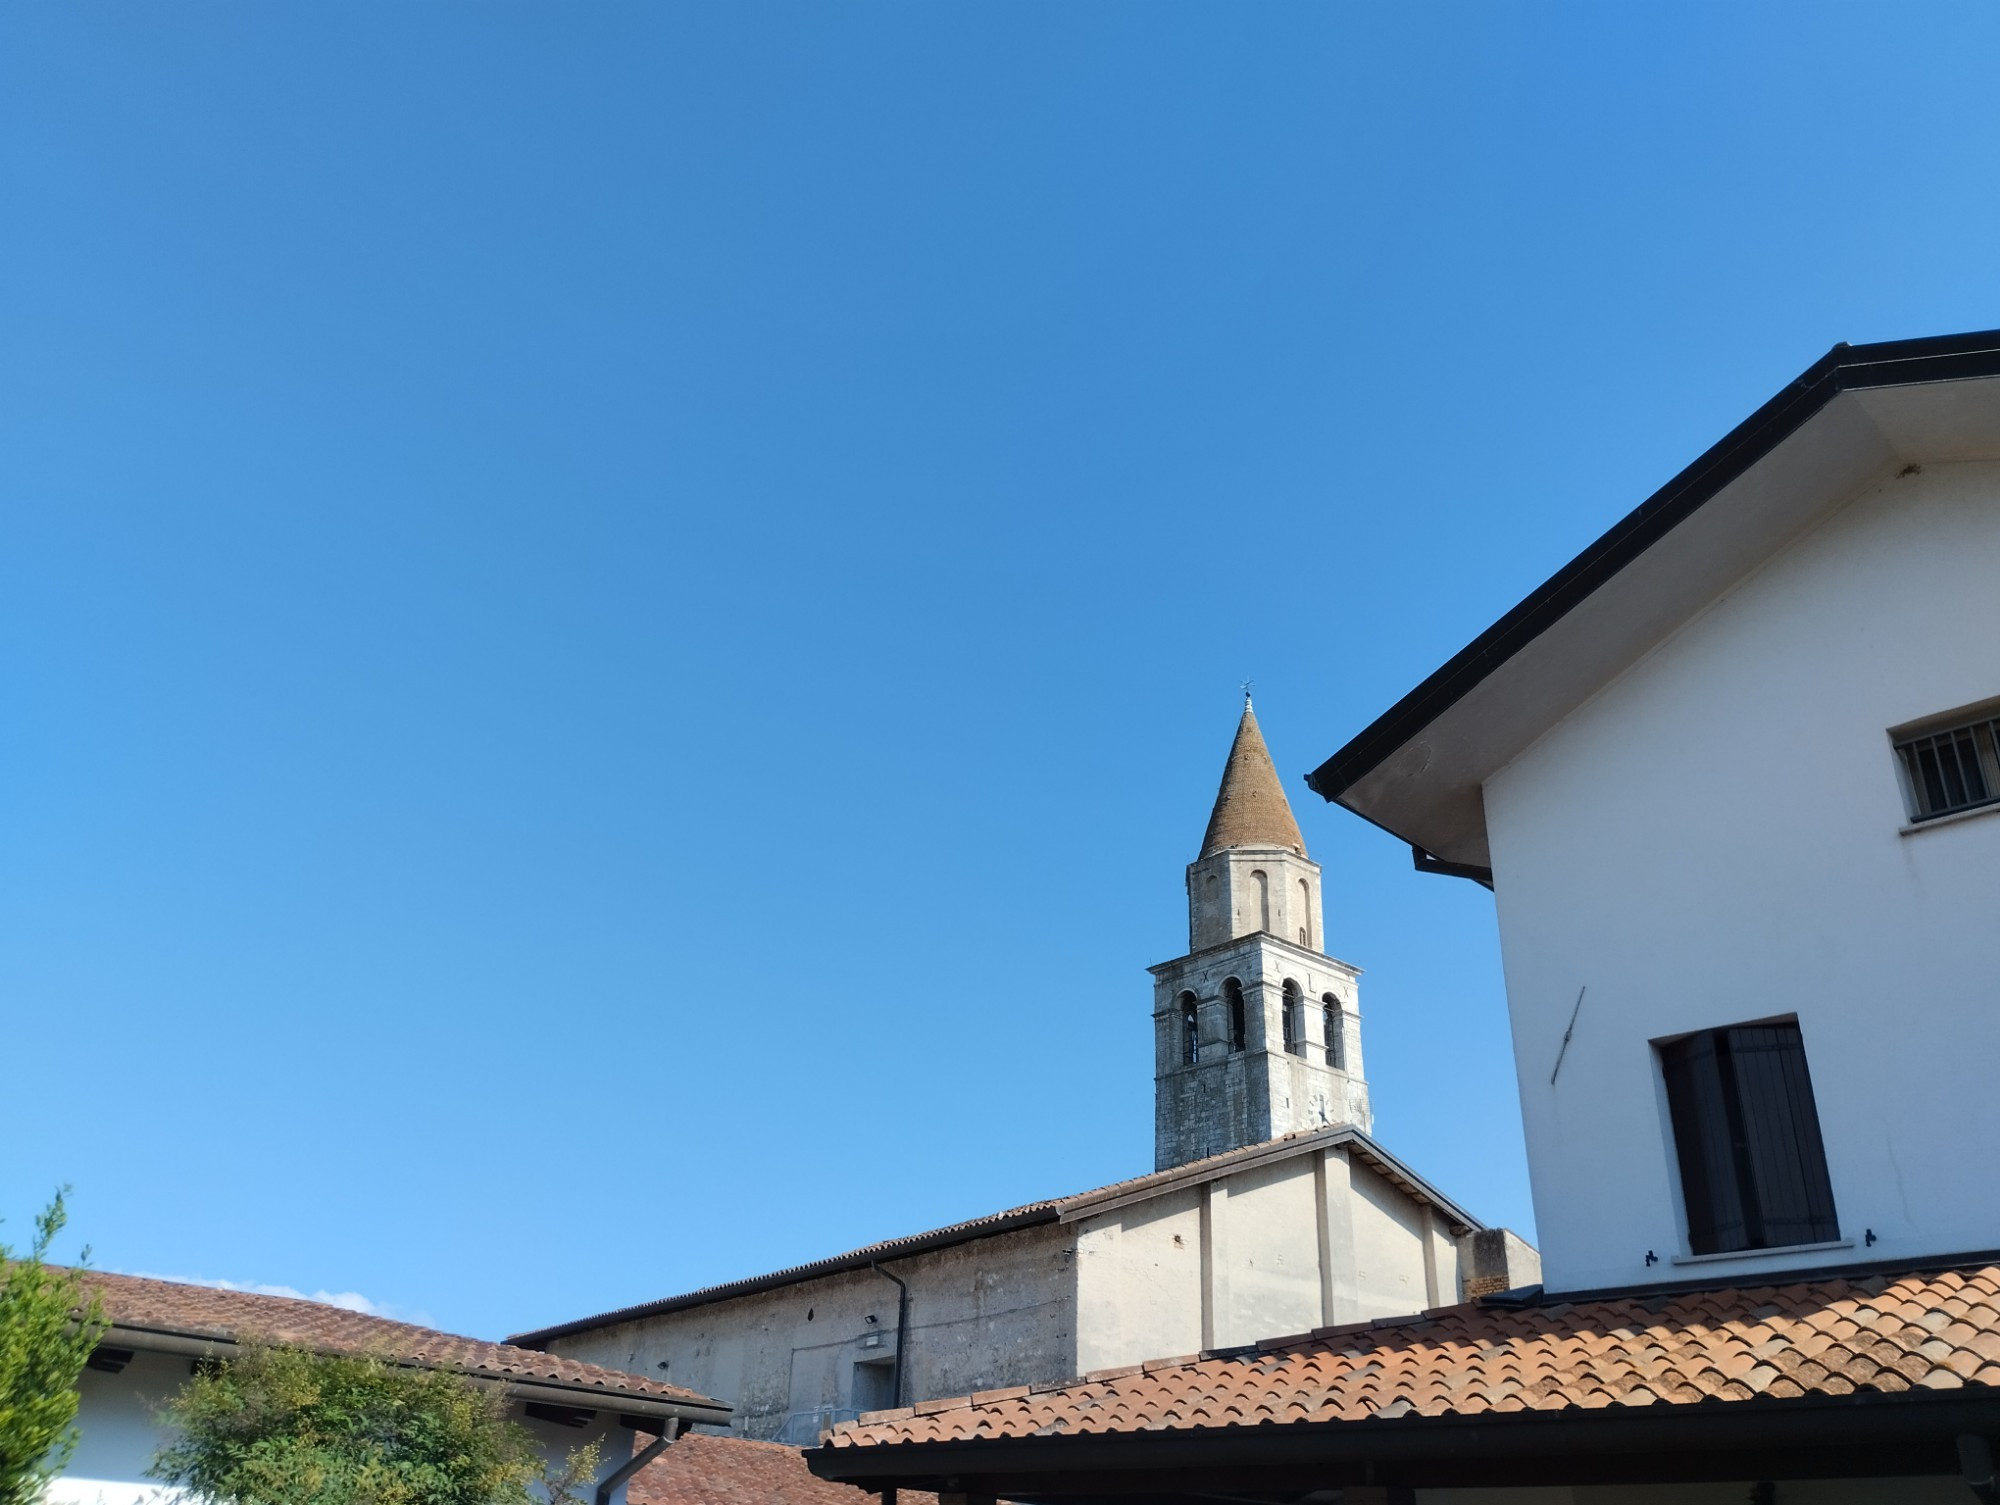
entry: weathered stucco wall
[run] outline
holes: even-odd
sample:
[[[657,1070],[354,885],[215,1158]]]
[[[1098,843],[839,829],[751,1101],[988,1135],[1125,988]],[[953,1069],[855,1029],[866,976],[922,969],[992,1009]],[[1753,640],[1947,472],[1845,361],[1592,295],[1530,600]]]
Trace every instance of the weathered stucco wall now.
[[[1149,1199],[1079,1217],[1076,1227],[1079,1372],[1246,1344],[1324,1326],[1414,1312],[1460,1300],[1460,1251],[1439,1215],[1336,1145],[1269,1160]]]
[[[897,1287],[879,1273],[859,1269],[554,1340],[549,1347],[561,1354],[667,1380],[734,1403],[740,1435],[775,1440],[795,1417],[793,1440],[810,1441],[815,1414],[862,1410],[891,1404],[886,1394],[896,1351]],[[989,1236],[957,1247],[885,1261],[910,1287],[908,1401],[965,1394],[977,1389],[1071,1378],[1077,1372],[1074,1230],[1053,1224]]]

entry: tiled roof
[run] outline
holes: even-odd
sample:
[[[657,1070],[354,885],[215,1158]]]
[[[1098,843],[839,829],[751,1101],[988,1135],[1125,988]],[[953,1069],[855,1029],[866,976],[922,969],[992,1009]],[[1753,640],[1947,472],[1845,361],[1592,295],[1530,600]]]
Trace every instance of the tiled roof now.
[[[1468,1304],[1270,1343],[1242,1356],[1170,1359],[1089,1375],[1064,1387],[1002,1390],[865,1416],[831,1434],[831,1448],[860,1449],[889,1444],[1150,1431],[1277,1427],[1300,1424],[1745,1401],[1750,1399],[2000,1387],[2000,1265],[1938,1273],[1860,1277],[1775,1286],[1648,1295],[1521,1308]]]
[[[243,1336],[326,1351],[375,1354],[394,1361],[451,1370],[480,1377],[561,1387],[603,1395],[606,1404],[632,1397],[726,1410],[727,1406],[679,1386],[525,1348],[459,1336],[309,1301],[90,1270],[86,1282],[100,1294],[105,1314],[116,1327],[135,1335],[149,1333],[227,1342]]]
[[[1166,1170],[1153,1172],[1068,1196],[1035,1202],[917,1234],[890,1239],[816,1261],[513,1335],[508,1341],[532,1347],[566,1336],[866,1267],[879,1260],[898,1259],[1036,1225],[1069,1220],[1170,1187],[1226,1173],[1240,1164],[1280,1158],[1330,1144],[1347,1144],[1360,1153],[1374,1169],[1409,1194],[1431,1202],[1458,1232],[1483,1226],[1351,1124],[1287,1134],[1276,1140],[1232,1150]]]
[[[798,1449],[775,1443],[691,1433],[679,1439],[631,1479],[627,1487],[627,1505],[872,1505],[872,1497],[853,1486],[821,1480],[810,1473]],[[934,1496],[902,1490],[898,1505],[926,1505]]]
[[[1305,855],[1303,840],[1246,694],[1242,715],[1233,741],[1199,856],[1205,857],[1229,848],[1252,846],[1281,847]]]

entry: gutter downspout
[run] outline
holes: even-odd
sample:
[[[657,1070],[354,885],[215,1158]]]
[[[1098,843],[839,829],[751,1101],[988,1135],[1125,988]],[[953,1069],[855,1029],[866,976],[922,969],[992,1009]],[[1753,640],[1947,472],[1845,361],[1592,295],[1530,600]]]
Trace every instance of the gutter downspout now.
[[[2000,1499],[2000,1481],[1996,1481],[1995,1463],[1991,1449],[1984,1437],[1964,1433],[1955,1439],[1963,1480],[1976,1498],[1983,1502],[1991,1502]]]
[[[657,1457],[678,1438],[684,1423],[680,1418],[673,1418],[664,1422],[660,1434],[656,1440],[622,1465],[597,1486],[593,1505],[611,1505],[612,1495],[635,1475]]]
[[[904,1280],[884,1268],[878,1262],[870,1261],[870,1268],[899,1286],[895,1366],[894,1407],[900,1408],[907,1404],[905,1376],[905,1346],[907,1334],[909,1302],[907,1286]]]

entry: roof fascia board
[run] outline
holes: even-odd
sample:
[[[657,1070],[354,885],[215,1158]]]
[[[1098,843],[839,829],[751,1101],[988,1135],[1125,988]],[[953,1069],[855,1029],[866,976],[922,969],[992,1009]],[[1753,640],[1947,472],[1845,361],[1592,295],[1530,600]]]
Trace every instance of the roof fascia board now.
[[[1484,1225],[1353,1125],[1340,1125],[1292,1138],[1271,1142],[1163,1172],[1123,1191],[1110,1188],[1069,1198],[1059,1203],[1059,1220],[1064,1224],[1151,1200],[1170,1193],[1232,1175],[1240,1171],[1339,1146],[1356,1151],[1380,1173],[1407,1192],[1433,1205],[1447,1220],[1467,1232],[1482,1230]]]
[[[1334,802],[1479,684],[1793,434],[1841,392],[2000,376],[2000,330],[1860,346],[1838,345],[1600,537],[1306,777],[1309,788]]]
[[[1240,947],[1245,941],[1259,940],[1311,963],[1328,963],[1357,977],[1364,975],[1364,970],[1331,954],[1313,950],[1269,931],[1253,931],[1214,944],[1162,963],[1149,966],[1147,971],[1155,976],[1183,967],[1188,963],[1213,954]]]
[[[1723,488],[1721,505],[1698,512],[1624,567],[1615,583],[1588,596],[1476,684],[1340,797],[1342,802],[1444,860],[1491,868],[1482,794],[1488,781],[1806,534],[1895,468],[1898,449],[1857,395],[1841,395],[1815,412],[1796,433],[1810,437],[1782,448]]]
[[[1059,1203],[1059,1221],[1068,1224],[1085,1217],[1145,1202],[1192,1186],[1196,1186],[1251,1168],[1353,1142],[1360,1137],[1360,1131],[1349,1124],[1288,1139],[1268,1142],[1160,1172],[1120,1191],[1115,1187],[1075,1195]]]

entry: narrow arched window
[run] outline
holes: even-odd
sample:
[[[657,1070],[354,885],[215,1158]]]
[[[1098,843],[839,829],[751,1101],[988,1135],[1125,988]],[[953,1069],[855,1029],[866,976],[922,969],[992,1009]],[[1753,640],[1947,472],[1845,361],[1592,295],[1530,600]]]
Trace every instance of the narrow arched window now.
[[[1311,890],[1307,880],[1301,879],[1298,883],[1299,910],[1297,928],[1299,943],[1308,949],[1312,946],[1311,923]]]
[[[1251,874],[1255,887],[1259,918],[1258,929],[1264,932],[1271,932],[1271,907],[1268,875],[1263,870],[1253,870]]]
[[[1322,1000],[1323,1027],[1327,1066],[1345,1070],[1344,1027],[1344,1015],[1336,994],[1326,993]]]
[[[1241,983],[1232,977],[1224,980],[1223,990],[1227,1006],[1229,1034],[1229,1048],[1232,1053],[1242,1052],[1247,1046],[1247,1023],[1245,1002]]]
[[[1303,1014],[1300,989],[1294,981],[1286,979],[1282,986],[1282,1028],[1285,1051],[1295,1055],[1302,1055],[1306,1052],[1303,1035]]]
[[[1184,992],[1180,997],[1181,1050],[1183,1063],[1189,1065],[1198,1064],[1199,1056],[1198,1001],[1193,992]]]

